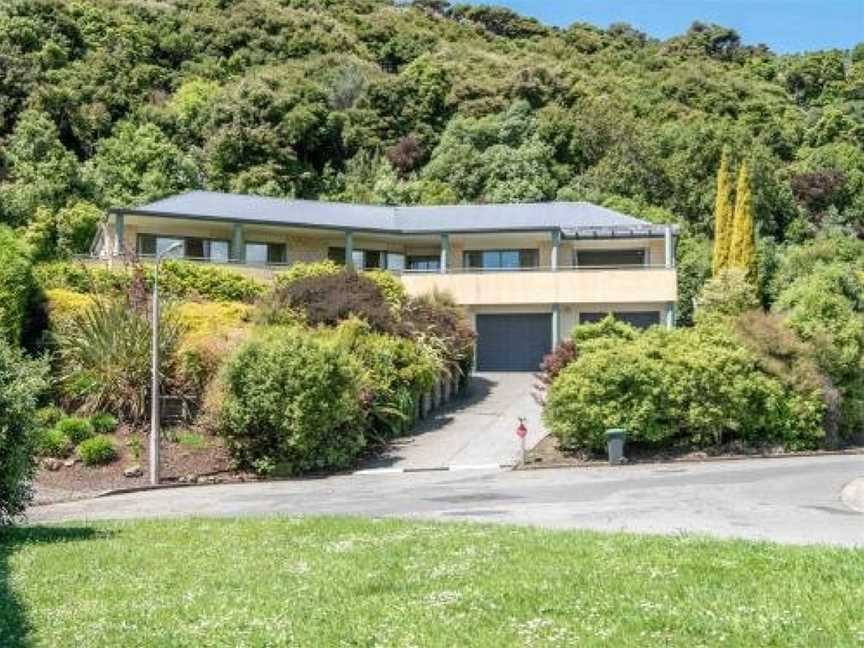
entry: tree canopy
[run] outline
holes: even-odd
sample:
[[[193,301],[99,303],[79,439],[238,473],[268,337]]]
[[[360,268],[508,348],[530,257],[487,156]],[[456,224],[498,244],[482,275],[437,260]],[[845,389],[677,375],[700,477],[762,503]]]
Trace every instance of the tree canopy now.
[[[384,202],[517,201],[580,199],[626,207],[637,216],[668,214],[694,235],[711,235],[717,171],[722,150],[749,162],[756,235],[799,242],[829,228],[864,236],[864,57],[858,49],[779,56],[762,46],[747,46],[733,29],[697,22],[684,34],[661,42],[621,23],[602,29],[579,23],[563,28],[550,27],[504,8],[450,4],[442,0],[259,0],[128,3],[120,0],[11,0],[0,5],[0,222],[23,228],[36,218],[40,208],[51,213],[84,201],[101,208],[141,202],[193,187],[283,196]]]

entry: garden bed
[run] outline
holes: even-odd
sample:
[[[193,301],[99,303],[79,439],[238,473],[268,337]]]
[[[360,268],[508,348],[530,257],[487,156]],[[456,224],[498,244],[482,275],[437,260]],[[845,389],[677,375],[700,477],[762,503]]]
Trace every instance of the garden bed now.
[[[34,503],[38,505],[89,497],[111,490],[142,487],[149,484],[147,453],[147,435],[122,428],[116,435],[118,459],[107,465],[87,467],[77,460],[72,466],[63,465],[55,471],[41,466],[36,479],[36,498]],[[218,437],[182,430],[174,430],[171,435],[172,439],[163,439],[161,446],[161,479],[162,483],[203,481],[210,482],[252,480],[253,476],[235,471],[226,448]],[[130,450],[128,441],[137,436],[143,449],[140,459],[136,459]],[[134,466],[141,466],[142,474],[136,477],[125,477],[124,470]]]
[[[739,443],[732,443],[713,448],[695,449],[688,447],[659,448],[641,444],[626,444],[624,453],[628,464],[634,464],[728,460],[756,458],[807,456],[838,453],[864,454],[864,443],[859,442],[833,451],[826,450],[788,451],[779,446],[758,448],[748,447]],[[525,469],[576,466],[593,466],[608,465],[607,454],[588,450],[572,450],[561,448],[559,440],[553,435],[548,435],[526,455],[526,463],[518,468]]]

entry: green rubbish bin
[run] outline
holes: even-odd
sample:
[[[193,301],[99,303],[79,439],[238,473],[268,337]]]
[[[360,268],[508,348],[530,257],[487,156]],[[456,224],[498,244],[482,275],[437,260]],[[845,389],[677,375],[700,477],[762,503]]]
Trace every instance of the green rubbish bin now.
[[[608,429],[605,434],[607,443],[608,458],[610,465],[619,465],[627,462],[624,454],[624,448],[627,430],[625,429]]]

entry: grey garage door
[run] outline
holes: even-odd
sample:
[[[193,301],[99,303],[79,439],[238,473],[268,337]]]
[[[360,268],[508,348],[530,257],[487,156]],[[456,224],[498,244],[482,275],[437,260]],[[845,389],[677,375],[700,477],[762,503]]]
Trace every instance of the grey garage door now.
[[[485,315],[481,314],[476,316],[477,335],[477,371],[536,371],[544,355],[550,352],[551,344],[551,314],[505,314]]]
[[[612,313],[615,319],[629,324],[637,328],[643,329],[660,324],[660,313],[656,311],[649,311],[647,312],[616,312]],[[579,317],[580,323],[591,323],[600,321],[606,317],[609,313],[598,313],[582,312]]]

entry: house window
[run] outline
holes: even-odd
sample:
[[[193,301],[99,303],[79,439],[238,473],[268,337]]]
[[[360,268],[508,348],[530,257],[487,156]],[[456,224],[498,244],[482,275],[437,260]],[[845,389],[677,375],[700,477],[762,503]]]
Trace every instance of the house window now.
[[[519,250],[498,250],[466,251],[463,258],[465,267],[471,269],[526,269],[539,267],[539,252],[535,249],[523,249]]]
[[[660,324],[660,311],[646,311],[644,312],[581,312],[579,315],[579,323],[582,324],[599,322],[606,318],[610,314],[617,320],[631,325],[639,329],[644,329]]]
[[[177,243],[183,243],[182,247],[171,252],[168,256],[175,258],[185,258],[199,260],[207,260],[219,262],[227,262],[229,257],[229,242],[225,240],[215,240],[190,237],[183,238],[177,237],[166,237],[150,234],[139,234],[137,238],[137,251],[140,256],[155,256],[164,252]]]
[[[396,265],[404,264],[404,256],[390,254],[385,251],[374,250],[354,249],[352,252],[352,259],[354,267],[361,270],[382,269],[402,269],[399,267],[394,267],[390,265],[391,259]],[[330,247],[328,250],[328,259],[336,263],[343,265],[345,264],[345,248],[341,247]]]
[[[574,252],[574,265],[586,267],[615,267],[638,266],[645,265],[646,253],[644,249],[620,249],[616,250],[578,250]]]
[[[183,238],[167,237],[143,234],[138,236],[138,243],[137,247],[139,255],[148,256],[152,256],[163,255],[168,250],[179,243],[181,246],[166,255],[170,258],[182,258],[184,255],[184,245],[185,241]]]
[[[436,255],[412,255],[407,257],[407,269],[411,271],[420,272],[438,272],[440,269],[440,256]]]
[[[245,263],[252,265],[285,264],[286,260],[286,247],[284,244],[272,243],[264,243],[250,242],[245,244]]]

